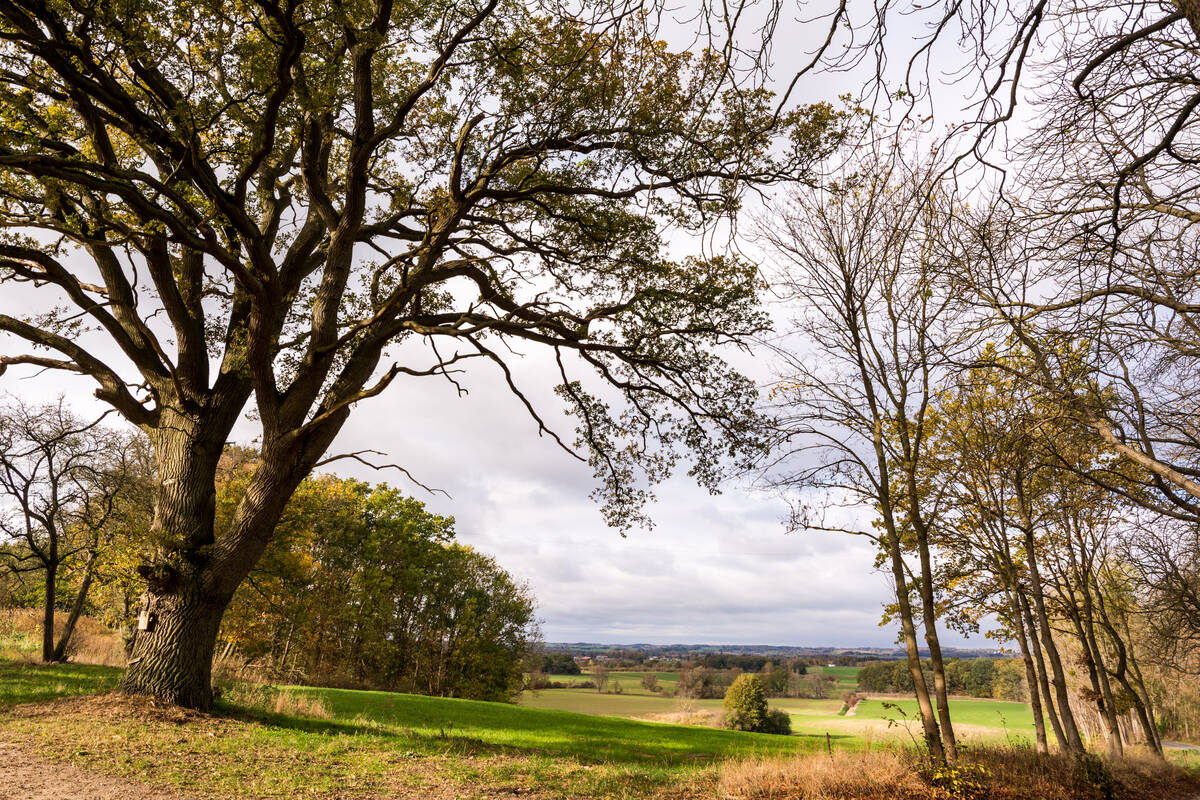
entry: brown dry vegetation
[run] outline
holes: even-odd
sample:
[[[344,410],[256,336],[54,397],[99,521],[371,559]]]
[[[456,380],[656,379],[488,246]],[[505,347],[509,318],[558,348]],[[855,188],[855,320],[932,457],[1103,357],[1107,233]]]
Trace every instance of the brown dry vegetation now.
[[[885,749],[866,752],[835,751],[831,754],[809,754],[791,758],[753,759],[722,765],[717,794],[724,800],[944,800],[956,797],[993,800],[1186,800],[1200,796],[1200,781],[1181,768],[1154,759],[1134,756],[1113,760],[1089,757],[1081,763],[1065,756],[1038,756],[1027,748],[995,747],[974,749],[955,768],[934,768],[913,751],[905,749]]]
[[[42,634],[42,613],[39,609],[16,608],[0,608],[0,659],[29,663],[40,663],[41,653],[37,646]],[[67,650],[68,660],[78,663],[123,667],[126,661],[124,649],[120,637],[98,620],[84,616],[78,620]],[[55,626],[55,638],[61,636],[65,622],[64,615],[56,615]]]

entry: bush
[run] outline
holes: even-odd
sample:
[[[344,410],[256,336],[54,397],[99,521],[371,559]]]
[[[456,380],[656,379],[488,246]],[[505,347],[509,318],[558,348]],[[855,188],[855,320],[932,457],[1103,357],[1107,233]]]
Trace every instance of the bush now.
[[[727,726],[735,730],[752,731],[761,731],[767,717],[767,702],[763,686],[757,676],[752,674],[742,674],[736,679],[726,692],[723,706],[727,714]]]
[[[1116,792],[1120,785],[1107,765],[1099,756],[1091,753],[1084,753],[1077,756],[1076,768],[1075,772],[1078,780],[1086,786],[1094,790],[1097,795],[1104,800],[1114,800]]]
[[[790,715],[781,709],[773,708],[769,708],[767,714],[760,732],[765,733],[781,735],[791,735],[791,726]]]

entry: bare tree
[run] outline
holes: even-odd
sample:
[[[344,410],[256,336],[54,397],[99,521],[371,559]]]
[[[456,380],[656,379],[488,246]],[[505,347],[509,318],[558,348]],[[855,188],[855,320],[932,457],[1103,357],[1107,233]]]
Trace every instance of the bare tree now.
[[[71,413],[62,399],[51,405],[27,405],[11,398],[0,409],[0,493],[4,494],[0,511],[0,533],[12,544],[0,550],[0,555],[9,569],[20,574],[36,574],[44,584],[42,658],[48,662],[65,660],[73,631],[84,607],[117,500],[129,480],[126,460],[127,438],[103,426],[100,419],[87,423]],[[55,612],[59,599],[59,579],[64,565],[82,560],[82,577],[77,587],[61,634],[55,642]]]
[[[609,671],[607,667],[602,664],[596,663],[590,670],[591,676],[597,692],[604,692],[607,690],[609,681]]]
[[[983,93],[976,124],[961,127],[958,134],[987,165],[1005,172],[1000,190],[982,199],[974,227],[981,231],[1004,227],[1009,241],[992,253],[994,269],[972,276],[973,290],[990,306],[1032,358],[1027,378],[1049,391],[1107,446],[1143,470],[1152,491],[1128,496],[1165,514],[1196,520],[1200,506],[1200,441],[1197,437],[1196,389],[1200,271],[1196,255],[1200,242],[1200,72],[1200,18],[1194,2],[1124,2],[1103,6],[1068,0],[1060,3],[981,0],[944,5],[942,22],[927,44],[945,46],[945,30],[957,23],[973,29]],[[1033,120],[1014,131],[1005,126],[1023,111]]]
[[[766,480],[799,498],[797,528],[837,530],[868,536],[878,543],[890,570],[896,594],[896,608],[929,748],[939,757],[955,758],[956,749],[937,629],[938,603],[931,544],[940,512],[938,489],[922,481],[922,463],[929,458],[930,408],[949,352],[955,348],[956,303],[939,276],[941,254],[935,252],[933,230],[946,222],[949,198],[938,190],[935,164],[910,165],[897,148],[876,157],[854,158],[826,188],[797,193],[786,209],[765,224],[765,237],[781,267],[779,287],[800,304],[797,341],[776,348],[786,366],[775,395],[781,412],[780,437],[765,469]],[[842,506],[878,516],[876,528],[863,528],[837,517]],[[917,626],[921,625],[933,665],[933,687],[928,687],[921,665]],[[919,570],[911,575],[906,560],[911,542]]]

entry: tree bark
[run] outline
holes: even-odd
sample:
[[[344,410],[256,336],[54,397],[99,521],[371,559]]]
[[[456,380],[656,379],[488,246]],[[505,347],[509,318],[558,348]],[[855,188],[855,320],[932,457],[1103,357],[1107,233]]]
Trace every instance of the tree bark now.
[[[212,706],[211,666],[221,619],[229,600],[209,596],[193,581],[181,581],[168,591],[157,593],[152,601],[148,628],[139,633],[120,688],[126,693],[151,695],[157,699],[182,706],[207,710]]]
[[[46,565],[45,572],[44,595],[42,656],[43,661],[49,663],[54,661],[54,628],[56,593],[56,581],[57,565],[56,560],[52,554],[52,561]],[[51,546],[53,552],[55,545],[52,540]]]

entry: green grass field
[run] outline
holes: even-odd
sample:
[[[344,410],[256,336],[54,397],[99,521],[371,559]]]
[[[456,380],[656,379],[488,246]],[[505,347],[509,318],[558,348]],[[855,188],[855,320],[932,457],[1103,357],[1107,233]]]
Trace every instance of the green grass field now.
[[[824,700],[772,698],[769,705],[786,710],[791,717],[794,735],[823,737],[827,734],[844,746],[860,747],[886,741],[910,741],[919,734],[915,724],[918,714],[915,700],[904,698],[873,698],[860,702],[855,716],[838,716],[842,705],[841,690],[857,688],[857,667],[826,668],[839,680],[838,697]],[[680,702],[673,697],[626,690],[620,694],[604,693],[583,689],[550,689],[523,693],[519,699],[521,706],[538,709],[568,711],[586,714],[637,718],[669,713],[681,709]],[[957,698],[951,700],[951,712],[959,737],[981,741],[1033,740],[1033,718],[1029,705],[1004,701]],[[721,709],[722,700],[688,700],[684,706],[712,710]]]
[[[0,709],[19,703],[35,702],[59,697],[86,694],[115,689],[122,670],[110,667],[70,664],[38,665],[0,661]]]
[[[817,667],[809,668],[809,673],[818,673],[832,675],[836,678],[837,682],[836,687],[838,691],[857,689],[858,685],[857,675],[861,668],[852,666],[843,666],[841,667]]]
[[[613,671],[609,673],[609,683],[611,688],[614,684],[619,683],[623,694],[641,695],[651,697],[663,694],[673,694],[677,686],[679,677],[679,672],[656,672],[648,671]],[[656,676],[658,686],[662,688],[662,692],[652,692],[643,688],[642,679],[646,672],[650,672]],[[590,679],[590,674],[586,673],[578,678],[582,680]]]
[[[712,779],[721,761],[752,756],[795,753],[823,747],[823,738],[801,736],[784,737],[672,725],[505,704],[388,693],[302,687],[275,690],[235,687],[219,702],[217,717],[182,717],[170,710],[154,712],[115,697],[96,698],[97,706],[63,703],[48,715],[38,706],[13,705],[113,689],[120,674],[118,670],[70,665],[43,666],[0,661],[0,730],[49,756],[88,768],[183,789],[240,797],[350,797],[362,794],[403,797],[443,796],[447,786],[456,798],[490,797],[496,789],[515,794],[533,790],[550,797],[629,798],[684,796]],[[289,701],[278,714],[271,704],[246,699],[277,696],[281,691]]]
[[[40,701],[106,691],[116,686],[119,670],[75,665],[46,666],[0,661],[0,727],[6,738],[84,768],[191,792],[243,798],[320,797],[328,800],[361,797],[482,799],[502,795],[534,794],[540,798],[626,800],[710,797],[722,763],[748,757],[793,754],[823,750],[827,740],[836,748],[858,750],[888,742],[904,744],[917,738],[914,701],[874,698],[863,701],[855,717],[838,716],[841,700],[773,700],[792,716],[794,735],[781,737],[625,719],[676,707],[673,698],[632,694],[611,695],[582,690],[547,690],[523,697],[519,705],[325,688],[235,685],[222,697],[214,717],[158,708],[110,694],[46,707]],[[958,732],[962,738],[1002,744],[1033,728],[1029,709],[1022,704],[964,699],[951,701]],[[720,700],[689,702],[702,709],[719,708]],[[1179,762],[1189,755],[1171,754]]]

